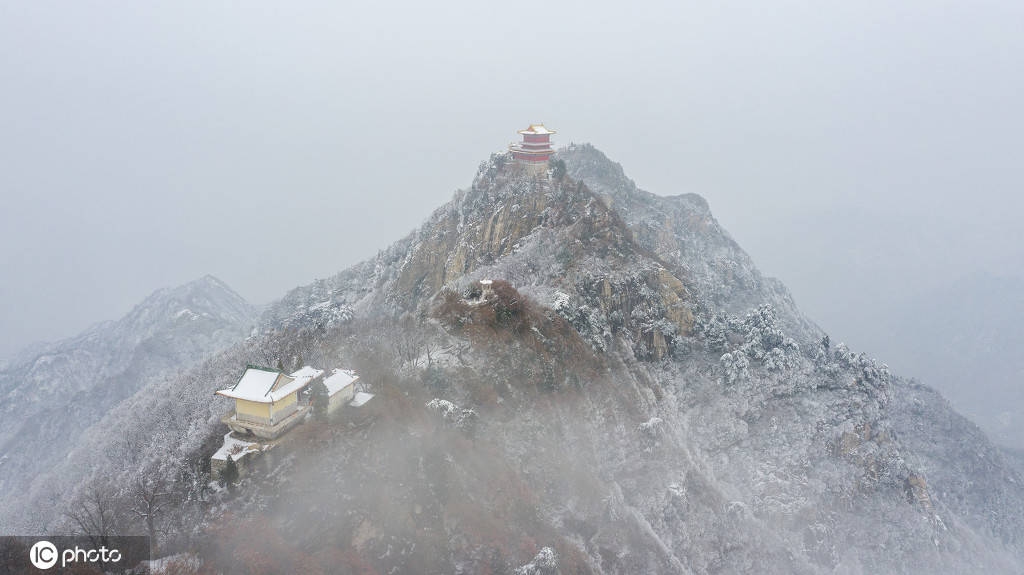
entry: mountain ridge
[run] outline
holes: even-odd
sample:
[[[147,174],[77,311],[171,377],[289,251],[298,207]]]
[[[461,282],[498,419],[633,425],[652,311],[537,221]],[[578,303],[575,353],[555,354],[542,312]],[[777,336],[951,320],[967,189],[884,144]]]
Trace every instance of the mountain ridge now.
[[[832,343],[801,313],[781,283],[762,276],[744,252],[715,221],[702,197],[642,194],[620,168],[590,145],[562,149],[546,174],[530,173],[497,153],[481,165],[472,186],[431,214],[423,225],[373,257],[326,279],[295,288],[264,311],[258,332],[184,374],[148,385],[88,432],[82,452],[138,445],[131,462],[101,462],[67,491],[81,492],[90,482],[109,487],[195,464],[223,432],[218,420],[229,405],[210,401],[212,391],[229,383],[240,365],[281,360],[356,367],[378,395],[381,417],[364,428],[309,426],[311,439],[260,475],[245,479],[236,497],[223,493],[200,503],[177,542],[218,568],[239,569],[240,557],[222,552],[245,544],[247,532],[281,543],[281,556],[302,553],[329,566],[340,557],[382,571],[507,572],[551,550],[561,572],[824,573],[905,572],[908,565],[936,574],[978,568],[1007,573],[1021,565],[1024,478],[988,440],[927,387],[913,387],[873,360]],[[986,466],[973,466],[970,453],[984,453]],[[231,512],[231,529],[222,524],[224,509]],[[485,295],[479,279],[495,280]],[[294,543],[283,534],[303,532]]]
[[[0,448],[5,458],[0,470],[0,483],[8,494],[21,477],[35,475],[62,458],[80,433],[101,418],[106,411],[153,379],[191,365],[194,358],[215,352],[226,344],[244,336],[254,320],[256,310],[221,280],[209,275],[179,286],[155,290],[119,319],[98,322],[72,338],[29,346],[0,373],[0,391],[5,399],[4,426],[0,434]]]
[[[913,451],[899,438],[922,427],[913,417],[893,419],[893,415],[923,401],[930,407],[914,414],[939,420],[954,412],[936,395],[907,393],[907,384],[867,357],[828,343],[822,331],[800,313],[784,285],[761,275],[742,249],[714,221],[703,198],[691,194],[663,197],[639,191],[620,168],[591,146],[579,145],[558,151],[566,173],[603,201],[610,222],[619,217],[630,239],[652,254],[647,272],[670,265],[682,289],[676,294],[694,317],[683,325],[667,323],[663,275],[649,284],[639,259],[627,270],[602,267],[587,250],[573,252],[572,221],[560,229],[544,226],[559,219],[537,195],[550,194],[562,169],[556,161],[547,178],[505,177],[516,172],[496,155],[483,164],[472,187],[438,210],[418,229],[376,258],[308,288],[298,288],[275,305],[296,310],[310,303],[313,290],[357,314],[388,304],[393,314],[414,313],[439,295],[464,293],[476,279],[507,279],[520,294],[563,317],[597,351],[634,358],[617,368],[651,418],[633,423],[676,429],[674,441],[707,469],[701,490],[740,490],[750,544],[760,553],[780,558],[773,570],[783,572],[890,570],[912,557],[940,573],[966,568],[951,550],[989,530],[1018,546],[1021,529],[1002,512],[993,524],[972,515],[979,509],[999,509],[971,492],[970,466],[949,474],[934,471],[945,453],[926,442],[912,442]],[[952,427],[992,457],[997,478],[983,483],[1007,509],[1021,509],[1020,480],[985,439],[957,422]],[[710,552],[709,540],[681,550],[682,557],[669,552],[674,530],[688,531],[688,523],[660,528],[644,519],[640,528],[656,533],[653,559],[643,569],[677,570],[683,559]],[[752,543],[765,534],[756,524],[782,512],[781,520],[794,512],[822,515],[817,522],[787,518],[793,532],[779,531],[767,549]],[[985,543],[978,554],[1002,571],[1017,561],[994,542]],[[448,392],[453,405],[479,405],[469,382],[464,390]],[[904,529],[865,537],[858,525],[897,523]],[[759,487],[752,472],[803,478],[795,486],[776,478]],[[699,506],[692,509],[723,530],[728,523],[717,511]],[[791,414],[792,421],[767,416],[754,400]],[[938,556],[927,559],[937,535],[953,530]],[[740,445],[743,465],[715,462]],[[753,434],[784,430],[789,442],[780,444]],[[660,514],[656,508],[630,506],[628,495],[621,502],[645,518]],[[670,396],[683,414],[662,413],[660,403]],[[842,510],[837,505],[861,506],[871,522]],[[543,364],[523,377],[549,382]],[[509,364],[498,356],[477,358],[483,366]],[[907,555],[887,558],[874,548],[902,549]],[[711,413],[716,420],[710,433],[699,431]],[[605,256],[619,245],[612,241],[598,245]],[[973,501],[972,505],[946,504],[944,497]],[[800,460],[815,460],[821,469],[801,467]],[[525,224],[512,216],[526,204]],[[571,250],[562,261],[548,249]],[[837,547],[838,541],[859,542],[845,551]],[[806,538],[824,538],[808,548]],[[806,506],[810,493],[820,502]],[[711,560],[695,572],[711,569]],[[814,399],[814,410],[801,404]],[[592,427],[594,437],[607,432]]]

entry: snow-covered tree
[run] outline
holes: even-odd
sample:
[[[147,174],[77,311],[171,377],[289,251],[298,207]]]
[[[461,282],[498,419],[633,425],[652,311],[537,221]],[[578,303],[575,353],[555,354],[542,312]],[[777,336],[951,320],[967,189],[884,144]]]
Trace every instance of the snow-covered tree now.
[[[77,498],[66,514],[75,532],[87,536],[96,547],[108,544],[110,538],[118,533],[118,525],[122,522],[123,509],[114,495],[115,491],[112,486],[95,483],[88,486]]]
[[[128,511],[144,523],[154,554],[159,547],[158,532],[158,524],[163,518],[165,507],[169,504],[172,493],[168,485],[166,476],[159,472],[139,475],[128,490]]]
[[[730,385],[746,380],[749,375],[748,369],[749,365],[749,361],[744,353],[738,351],[723,354],[720,359],[723,370],[723,382]]]
[[[655,416],[642,423],[637,426],[636,430],[640,435],[646,452],[650,452],[657,448],[660,444],[662,436],[664,433],[664,421],[662,418]]]
[[[479,421],[479,417],[475,410],[459,408],[456,404],[444,399],[435,398],[426,404],[427,409],[437,413],[444,425],[458,430],[472,438],[476,434]]]
[[[558,566],[557,555],[551,547],[543,547],[535,557],[528,563],[519,567],[515,571],[515,575],[556,575],[558,572]]]

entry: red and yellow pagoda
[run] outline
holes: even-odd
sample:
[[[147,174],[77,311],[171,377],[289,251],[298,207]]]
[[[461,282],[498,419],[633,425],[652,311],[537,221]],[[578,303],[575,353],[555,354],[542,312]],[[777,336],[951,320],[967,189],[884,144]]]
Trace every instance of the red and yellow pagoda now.
[[[548,162],[554,151],[551,147],[550,137],[557,132],[548,129],[542,124],[531,124],[527,129],[518,131],[523,137],[522,142],[510,144],[510,151],[517,162],[532,166],[543,166]]]

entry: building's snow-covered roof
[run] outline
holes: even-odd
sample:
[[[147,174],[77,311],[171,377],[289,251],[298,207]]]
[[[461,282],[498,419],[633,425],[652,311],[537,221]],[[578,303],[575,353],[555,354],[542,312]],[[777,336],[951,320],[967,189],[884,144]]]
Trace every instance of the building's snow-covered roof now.
[[[349,405],[353,407],[361,407],[373,398],[374,394],[369,393],[365,392],[357,392],[353,398],[350,402]]]
[[[346,387],[353,384],[359,377],[353,370],[334,369],[331,374],[323,381],[328,391],[328,396],[332,396]]]
[[[556,133],[556,131],[547,129],[543,124],[531,124],[527,129],[518,131],[519,134],[525,134],[523,135],[531,134],[535,135],[554,134]]]
[[[280,371],[249,365],[233,387],[215,392],[226,397],[262,403],[272,403],[278,401],[308,385],[316,377],[322,375],[323,371],[306,366],[291,375],[286,375]]]
[[[289,376],[293,381],[284,383],[268,394],[271,400],[276,402],[293,393],[304,388],[314,379],[322,375],[324,370],[315,369],[310,366],[306,366],[294,372]]]
[[[219,450],[213,454],[212,459],[226,461],[229,454],[235,462],[248,453],[261,451],[261,445],[257,443],[243,441],[232,437],[231,432],[225,434],[223,443]]]
[[[317,369],[307,365],[296,371],[290,374],[290,376],[297,379],[306,377],[312,379],[317,377],[323,374],[323,370]]]
[[[324,372],[323,370],[314,368],[310,366],[305,366],[289,375],[290,377],[295,378],[296,383],[300,384],[297,389],[304,387],[310,383],[314,379],[321,376]]]

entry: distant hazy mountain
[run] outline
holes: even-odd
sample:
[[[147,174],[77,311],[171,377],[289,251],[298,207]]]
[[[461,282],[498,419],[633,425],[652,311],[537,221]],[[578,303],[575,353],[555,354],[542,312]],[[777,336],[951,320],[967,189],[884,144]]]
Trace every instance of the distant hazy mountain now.
[[[157,290],[120,319],[95,325],[78,336],[54,343],[34,345],[20,353],[0,371],[0,526],[0,530],[8,532],[4,511],[10,509],[11,499],[20,499],[35,476],[62,460],[87,428],[147,383],[192,366],[199,361],[247,335],[254,325],[256,310],[225,284],[211,275],[175,288]]]
[[[944,288],[916,294],[890,309],[887,320],[875,330],[876,345],[892,357],[891,364],[902,373],[917,378],[941,391],[955,407],[979,425],[998,443],[1018,449],[1024,449],[1024,311],[1024,279],[980,276],[961,279]]]

